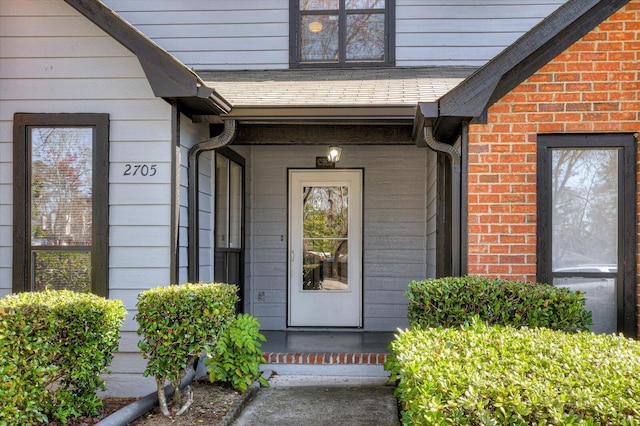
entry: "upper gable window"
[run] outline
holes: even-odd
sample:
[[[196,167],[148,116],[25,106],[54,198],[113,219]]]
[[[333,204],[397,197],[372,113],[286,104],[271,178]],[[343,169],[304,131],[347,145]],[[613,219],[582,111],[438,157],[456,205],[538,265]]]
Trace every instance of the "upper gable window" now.
[[[292,0],[291,33],[291,62],[293,66],[316,65],[346,65],[350,66],[369,65],[392,65],[393,33],[391,26],[393,9],[393,0]]]

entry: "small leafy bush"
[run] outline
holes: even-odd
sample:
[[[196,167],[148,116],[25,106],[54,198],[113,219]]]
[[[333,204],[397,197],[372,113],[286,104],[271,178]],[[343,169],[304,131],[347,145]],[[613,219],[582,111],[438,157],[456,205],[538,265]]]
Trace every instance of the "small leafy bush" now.
[[[260,376],[260,365],[265,362],[262,353],[260,342],[267,339],[259,332],[260,324],[256,318],[248,314],[239,314],[219,336],[213,351],[208,357],[206,362],[211,382],[218,381],[230,383],[234,389],[244,392],[250,384]],[[260,382],[265,385],[269,384],[264,378],[260,377]]]
[[[183,403],[179,385],[189,366],[198,358],[207,352],[211,352],[219,333],[233,317],[235,313],[235,304],[237,299],[237,286],[221,283],[199,284],[187,284],[153,288],[139,294],[137,304],[138,312],[135,317],[139,324],[137,333],[143,337],[138,344],[142,355],[148,362],[143,376],[151,375],[155,377],[162,411],[165,416],[170,416],[164,393],[165,380],[172,382],[174,389],[173,397],[174,407],[181,407],[176,413],[181,414],[190,404],[190,400]]]
[[[461,325],[471,320],[475,316],[490,324],[537,327],[543,327],[570,332],[587,330],[591,322],[591,312],[585,309],[585,298],[583,294],[546,284],[528,283],[473,276],[432,279],[410,283],[406,294],[409,300],[408,313],[409,324],[412,328],[433,327],[449,327]]]
[[[537,329],[490,326],[480,322],[458,328],[436,328],[404,331],[391,344],[393,354],[386,368],[392,371],[392,377],[400,379],[396,391],[402,411],[403,424],[416,425],[640,425],[640,342],[613,335],[596,335],[589,333],[568,333],[542,328]]]
[[[77,417],[84,414],[95,414],[102,403],[95,391],[104,388],[104,381],[100,377],[101,373],[108,372],[107,367],[113,359],[113,354],[118,348],[121,326],[127,313],[121,301],[107,299],[88,293],[78,293],[66,290],[49,291],[33,292],[8,295],[0,301],[0,424],[32,424],[36,422],[46,422],[53,419],[63,422],[69,417]]]

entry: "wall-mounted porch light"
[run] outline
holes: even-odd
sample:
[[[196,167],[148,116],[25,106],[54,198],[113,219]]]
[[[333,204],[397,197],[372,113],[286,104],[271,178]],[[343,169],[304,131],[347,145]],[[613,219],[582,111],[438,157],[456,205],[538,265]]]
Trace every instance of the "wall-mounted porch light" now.
[[[330,146],[327,153],[327,158],[330,163],[334,164],[338,162],[340,160],[342,149],[341,147],[334,146]]]

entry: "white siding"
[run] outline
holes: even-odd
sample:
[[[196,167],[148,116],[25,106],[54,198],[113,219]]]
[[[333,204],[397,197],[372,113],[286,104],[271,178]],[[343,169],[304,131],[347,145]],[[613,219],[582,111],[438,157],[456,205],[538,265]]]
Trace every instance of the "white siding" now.
[[[283,0],[137,0],[104,0],[108,5],[187,65],[197,70],[272,69],[286,69],[289,65],[289,0]],[[567,0],[396,0],[396,66],[464,65],[481,66]]]
[[[122,340],[107,385],[111,394],[139,394],[156,387],[152,379],[142,380],[141,373],[145,363],[137,351],[137,325],[133,319],[137,294],[142,290],[170,283],[171,153],[171,108],[166,102],[155,97],[136,58],[127,50],[62,1],[16,0],[0,0],[0,212],[0,296],[10,292],[12,285],[12,142],[13,114],[17,112],[50,113],[108,113],[110,118],[110,176],[109,180],[110,248],[109,285],[110,297],[123,300],[129,313],[122,331]],[[136,163],[155,164],[157,169],[155,176],[124,176],[125,165]],[[127,380],[136,381],[136,386],[128,385]],[[138,373],[133,376],[122,375],[131,372]]]
[[[383,147],[345,146],[339,168],[364,168],[364,279],[363,283],[364,303],[364,329],[371,331],[393,331],[406,325],[406,286],[412,280],[426,277],[426,150],[413,147]],[[252,313],[258,317],[264,329],[278,330],[286,328],[287,254],[287,168],[307,168],[315,166],[315,157],[325,155],[326,146],[281,146],[259,147],[252,148],[252,240],[253,244],[252,279]],[[265,292],[265,301],[257,301],[258,291]]]
[[[560,6],[565,0],[396,0],[396,66],[470,65],[481,66],[496,55]]]

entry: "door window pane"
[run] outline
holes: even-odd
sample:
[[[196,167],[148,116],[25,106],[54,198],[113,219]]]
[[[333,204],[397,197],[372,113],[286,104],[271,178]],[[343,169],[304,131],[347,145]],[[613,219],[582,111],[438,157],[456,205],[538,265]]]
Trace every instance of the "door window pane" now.
[[[552,231],[552,264],[554,269],[590,265],[617,265],[618,235],[618,149],[554,149],[552,153]]]
[[[348,290],[348,186],[336,186],[334,187],[303,187],[303,290]]]

